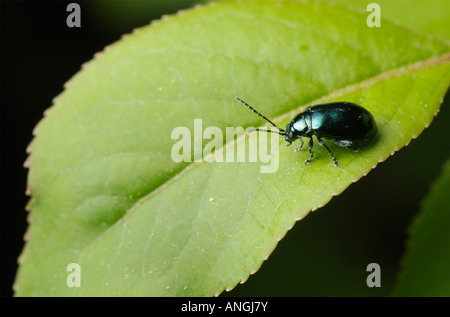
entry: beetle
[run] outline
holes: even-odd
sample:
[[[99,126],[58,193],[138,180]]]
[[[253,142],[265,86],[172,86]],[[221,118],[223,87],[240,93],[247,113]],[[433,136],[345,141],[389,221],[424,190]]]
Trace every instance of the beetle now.
[[[298,139],[300,142],[300,147],[294,149],[294,151],[300,151],[304,144],[303,137],[310,138],[308,148],[310,156],[304,163],[309,164],[313,158],[313,135],[317,138],[318,143],[326,149],[333,159],[335,167],[340,165],[330,149],[324,142],[322,138],[333,140],[336,145],[357,152],[361,149],[353,145],[374,139],[377,134],[377,126],[374,118],[371,113],[359,105],[349,102],[336,102],[314,105],[308,107],[302,112],[295,116],[287,125],[285,130],[279,127],[240,98],[236,97],[237,100],[275,127],[277,131],[271,130],[257,129],[251,130],[264,132],[277,133],[284,136],[288,147],[294,141]]]

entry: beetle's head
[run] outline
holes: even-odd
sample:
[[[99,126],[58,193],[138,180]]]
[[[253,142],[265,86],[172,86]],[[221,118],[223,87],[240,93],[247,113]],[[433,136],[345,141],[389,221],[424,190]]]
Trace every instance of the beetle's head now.
[[[289,144],[293,142],[296,138],[295,132],[292,127],[292,123],[288,123],[290,124],[287,124],[285,132],[285,141],[289,143]]]

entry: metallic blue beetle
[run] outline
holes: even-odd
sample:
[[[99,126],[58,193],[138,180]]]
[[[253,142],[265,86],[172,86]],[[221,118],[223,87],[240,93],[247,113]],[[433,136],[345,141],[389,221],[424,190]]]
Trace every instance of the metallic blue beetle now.
[[[310,138],[308,149],[310,153],[310,157],[304,163],[309,164],[313,157],[313,134],[317,139],[319,144],[327,149],[333,160],[336,167],[340,165],[329,148],[324,142],[322,138],[333,140],[336,145],[357,152],[361,150],[357,147],[353,147],[353,143],[365,142],[374,138],[377,133],[377,125],[372,115],[364,108],[356,104],[348,102],[337,102],[310,106],[303,112],[294,117],[285,129],[281,129],[270,120],[256,110],[240,98],[235,98],[279,130],[276,131],[272,130],[256,129],[254,130],[264,132],[277,133],[284,136],[288,146],[294,141],[298,139],[300,142],[300,147],[293,150],[298,151],[302,149],[304,143],[302,138],[306,137]]]

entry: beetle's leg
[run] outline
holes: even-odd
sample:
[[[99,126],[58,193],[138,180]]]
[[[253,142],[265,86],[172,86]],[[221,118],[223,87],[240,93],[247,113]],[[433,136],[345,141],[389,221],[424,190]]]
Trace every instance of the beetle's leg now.
[[[294,151],[297,152],[302,150],[304,143],[301,137],[299,137],[300,145],[300,147],[296,148],[294,148]]]
[[[345,149],[351,150],[355,152],[359,152],[360,150],[360,148],[353,147],[352,145],[352,141],[348,140],[334,140],[334,143],[339,146],[342,147],[347,148]]]
[[[305,161],[304,164],[308,164],[312,162],[311,161],[313,157],[313,150],[312,152],[313,144],[313,139],[311,135],[311,137],[308,145],[308,149],[310,153],[310,158]]]
[[[326,148],[329,153],[331,156],[334,162],[335,167],[340,165],[327,145],[319,138],[317,138],[318,140],[319,145],[320,145]]]

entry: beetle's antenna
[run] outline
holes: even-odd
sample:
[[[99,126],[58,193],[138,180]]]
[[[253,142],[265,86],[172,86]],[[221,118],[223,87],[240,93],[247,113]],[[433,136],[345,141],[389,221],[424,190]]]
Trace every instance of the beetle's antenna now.
[[[243,100],[238,97],[235,98],[242,103],[250,109],[259,116],[266,120],[268,122],[275,127],[280,131],[284,133],[274,132],[271,131],[273,130],[264,130],[254,129],[257,131],[262,131],[266,132],[277,133],[283,135],[285,135],[286,134],[284,129],[282,129],[279,127],[266,117],[260,113]],[[252,131],[254,131],[253,129]]]
[[[254,132],[255,131],[271,133],[276,133],[282,135],[286,135],[286,134],[283,129],[283,132],[279,131],[270,130],[257,128],[255,129],[253,129],[247,132],[248,133]]]

